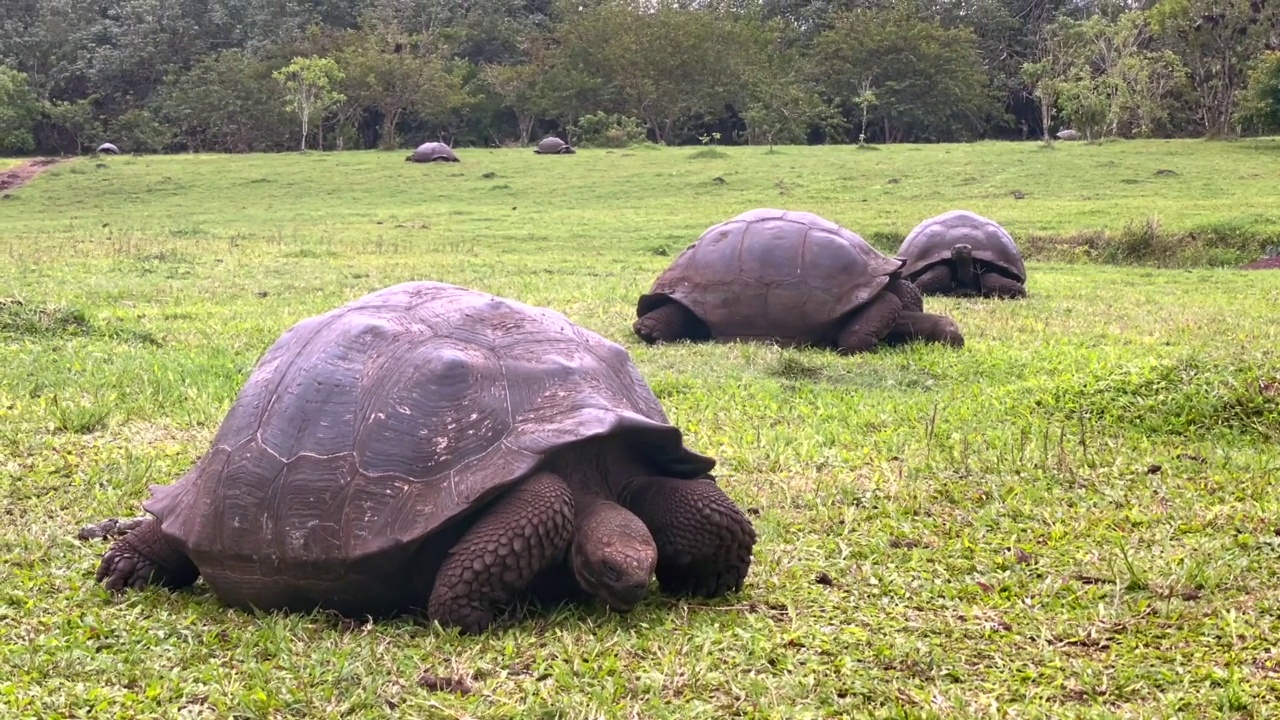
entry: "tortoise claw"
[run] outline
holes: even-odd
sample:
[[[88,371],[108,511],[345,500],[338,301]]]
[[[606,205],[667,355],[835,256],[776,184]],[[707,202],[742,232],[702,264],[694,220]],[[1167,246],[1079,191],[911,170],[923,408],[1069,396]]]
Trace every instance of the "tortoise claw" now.
[[[138,590],[150,584],[156,573],[157,567],[155,563],[140,553],[126,542],[122,540],[115,543],[104,555],[100,563],[95,576],[96,581],[103,584],[106,589],[113,593],[121,593],[127,589]]]

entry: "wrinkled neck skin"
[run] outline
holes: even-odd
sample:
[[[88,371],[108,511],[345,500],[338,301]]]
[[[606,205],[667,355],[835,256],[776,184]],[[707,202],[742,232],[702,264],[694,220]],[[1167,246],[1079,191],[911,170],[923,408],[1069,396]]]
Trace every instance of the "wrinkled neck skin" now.
[[[652,474],[646,462],[617,438],[603,438],[573,445],[553,455],[544,467],[562,478],[572,490],[575,506],[575,528],[568,559],[576,580],[582,588],[613,609],[622,612],[628,611],[641,601],[656,568],[657,549],[651,533],[639,518],[616,502],[630,480]]]
[[[952,253],[952,257],[956,273],[956,278],[959,284],[966,285],[971,285],[974,280],[974,271],[971,250],[971,246],[964,244],[959,244],[953,247]]]

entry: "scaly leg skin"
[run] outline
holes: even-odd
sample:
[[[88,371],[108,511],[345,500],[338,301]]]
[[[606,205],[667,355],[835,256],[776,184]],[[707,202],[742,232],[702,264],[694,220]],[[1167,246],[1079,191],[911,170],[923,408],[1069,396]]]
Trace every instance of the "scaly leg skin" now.
[[[912,282],[899,278],[891,281],[885,289],[901,299],[903,312],[923,312],[923,294]]]
[[[954,277],[951,269],[946,263],[934,266],[914,279],[913,283],[924,295],[935,294],[950,294],[954,288]]]
[[[1014,280],[995,273],[984,273],[980,276],[981,294],[986,297],[1016,299],[1025,298],[1027,294],[1024,285]]]
[[[840,331],[836,341],[837,350],[844,354],[851,354],[871,351],[894,325],[902,311],[902,301],[891,292],[881,292],[865,305],[853,313]]]
[[[682,339],[695,340],[705,340],[710,338],[709,328],[692,312],[678,302],[670,302],[645,314],[633,323],[633,332],[647,343],[651,344],[677,341]]]
[[[150,585],[155,585],[173,589],[189,586],[195,582],[199,575],[199,570],[176,544],[161,532],[159,520],[151,518],[113,544],[103,556],[95,576],[96,581],[102,583],[107,590],[118,593],[127,589],[138,590]]]
[[[715,483],[707,480],[687,480],[659,477],[637,479],[624,493],[622,504],[641,519],[650,530],[658,549],[656,576],[663,591],[673,595],[712,598],[741,590],[749,570],[757,535],[749,519]]]
[[[898,345],[914,341],[936,342],[959,348],[964,347],[964,338],[957,323],[951,318],[936,314],[919,312],[903,312],[885,338],[885,344]]]
[[[445,627],[457,627],[462,633],[480,633],[492,624],[499,606],[509,603],[552,563],[563,557],[574,531],[574,502],[570,488],[558,475],[541,471],[509,491],[480,517],[457,542],[440,568],[428,602],[427,616]]]

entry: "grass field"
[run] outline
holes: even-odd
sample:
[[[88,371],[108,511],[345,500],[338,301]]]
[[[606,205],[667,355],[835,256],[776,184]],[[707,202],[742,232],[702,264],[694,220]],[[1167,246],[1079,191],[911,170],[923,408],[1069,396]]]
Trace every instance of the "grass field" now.
[[[1189,266],[1196,260],[1221,264],[1280,234],[1279,142],[1149,142],[1039,147],[1031,144],[842,148],[592,150],[564,157],[463,149],[461,165],[409,165],[396,153],[82,159],[50,169],[0,205],[0,295],[22,300],[0,304],[0,512],[11,530],[0,537],[0,707],[3,717],[486,718],[1172,717],[1274,717],[1280,714],[1280,389],[1280,273]],[[461,637],[409,619],[364,626],[317,615],[254,615],[225,608],[206,590],[137,593],[115,603],[92,580],[103,545],[75,540],[79,526],[111,516],[134,517],[150,483],[170,483],[201,454],[259,354],[290,324],[375,289],[410,279],[439,279],[551,307],[626,347],[693,448],[718,457],[720,483],[754,518],[760,539],[745,592],[716,602],[678,602],[655,595],[626,617],[590,607],[511,617],[485,636]],[[917,346],[854,357],[760,346],[643,346],[629,332],[636,296],[707,225],[759,205],[814,210],[890,247],[920,219],[959,206],[990,215],[1033,243],[1028,300],[1017,302],[928,299],[928,309],[954,316],[967,336],[964,350]],[[1164,234],[1216,232],[1230,243],[1152,257],[1180,268],[1061,262],[1073,237],[1145,223],[1154,214]],[[424,674],[465,680],[470,689],[437,691],[419,681]]]

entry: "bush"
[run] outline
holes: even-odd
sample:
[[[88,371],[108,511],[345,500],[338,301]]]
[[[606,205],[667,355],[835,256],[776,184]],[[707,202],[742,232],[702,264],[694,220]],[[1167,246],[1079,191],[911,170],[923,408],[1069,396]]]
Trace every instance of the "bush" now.
[[[644,124],[636,118],[620,114],[608,114],[601,111],[580,117],[574,129],[578,137],[577,144],[582,147],[598,147],[621,148],[646,140],[646,132]]]
[[[134,109],[125,113],[110,124],[108,135],[113,143],[117,145],[123,152],[146,153],[155,153],[164,151],[173,138],[172,132],[161,125],[149,111],[142,109]]]

